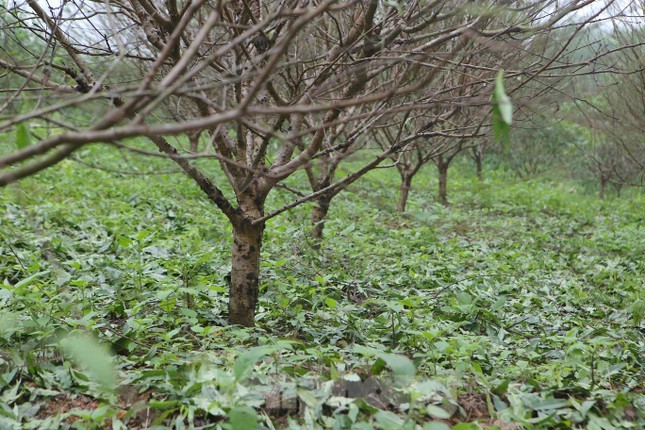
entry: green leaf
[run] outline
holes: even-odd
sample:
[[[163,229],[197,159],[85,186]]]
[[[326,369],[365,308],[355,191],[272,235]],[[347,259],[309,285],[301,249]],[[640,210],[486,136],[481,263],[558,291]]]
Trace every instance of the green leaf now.
[[[414,365],[410,359],[404,356],[394,354],[386,353],[379,353],[377,357],[384,361],[390,368],[395,376],[399,376],[414,377],[416,374],[416,369]]]
[[[233,373],[236,380],[239,381],[249,375],[252,371],[254,365],[263,357],[276,351],[278,347],[272,346],[260,346],[251,349],[241,354],[236,360],[233,366]]]
[[[443,422],[439,421],[433,421],[427,423],[423,426],[423,430],[450,430],[450,426]]]
[[[372,357],[376,355],[377,355],[378,351],[376,349],[358,344],[354,345],[353,350],[355,353],[360,354],[366,357]]]
[[[179,311],[180,313],[189,318],[195,318],[198,316],[197,312],[192,309],[186,308],[183,308],[179,309]]]
[[[308,390],[304,389],[297,389],[297,394],[299,399],[306,405],[311,408],[315,408],[320,402],[319,398],[315,394]]]
[[[568,400],[558,399],[550,398],[552,399],[536,399],[535,401],[529,402],[528,406],[532,409],[537,410],[547,410],[560,409],[566,407],[570,405]]]
[[[416,374],[416,368],[409,358],[404,356],[395,354],[378,352],[377,350],[359,345],[355,345],[354,350],[356,352],[367,357],[375,356],[389,367],[392,371],[393,375],[397,376],[414,377]],[[377,361],[373,367],[380,370],[380,368]]]
[[[428,414],[435,418],[442,419],[446,419],[450,418],[451,414],[449,412],[442,408],[434,405],[426,405],[426,410]]]
[[[495,139],[503,143],[505,153],[508,153],[510,145],[510,127],[501,117],[499,108],[496,105],[493,109],[493,130]]]
[[[175,400],[164,400],[166,401],[158,400],[153,400],[155,399],[148,401],[148,405],[152,408],[164,410],[174,408],[180,405],[180,402]]]
[[[513,107],[509,96],[506,94],[504,84],[504,75],[503,70],[500,70],[496,78],[495,85],[492,98],[494,103],[493,110],[493,130],[495,138],[503,143],[505,151],[508,152],[510,143],[510,126],[512,122]]]
[[[13,288],[17,290],[23,287],[28,285],[34,280],[44,274],[46,274],[50,272],[48,271],[43,271],[34,274],[16,283],[13,287]]]
[[[386,301],[385,300],[384,305],[394,312],[398,313],[403,311],[404,310],[404,306],[399,303],[400,302],[392,301]]]
[[[508,379],[504,379],[501,383],[492,389],[492,392],[499,395],[504,394],[507,392],[509,385],[510,380]]]
[[[341,236],[347,235],[352,232],[356,229],[356,227],[355,223],[352,223],[339,233],[340,237]]]
[[[459,423],[452,427],[452,430],[479,430],[482,428],[481,427],[474,423]]]
[[[434,343],[435,348],[440,352],[446,351],[445,350],[450,347],[450,344],[444,341],[439,341]]]
[[[381,410],[375,414],[375,419],[379,426],[381,428],[385,430],[391,429],[395,430],[401,429],[404,423],[403,419],[397,415],[393,413],[388,411]]]
[[[491,307],[492,311],[496,311],[502,308],[505,304],[507,300],[507,298],[505,297],[501,297],[496,301],[495,301]]]
[[[509,96],[505,93],[504,78],[504,74],[503,70],[500,70],[496,78],[493,99],[496,103],[496,105],[499,109],[499,113],[501,118],[506,124],[511,125],[512,123],[513,107]]]
[[[5,340],[9,340],[14,334],[19,332],[23,330],[23,325],[20,318],[22,315],[16,312],[6,311],[0,311],[0,338]],[[2,379],[0,376],[0,382]],[[1,383],[0,387],[2,387]]]
[[[232,430],[248,430],[257,428],[257,424],[258,418],[255,410],[250,407],[246,406],[247,407],[237,407],[230,410],[229,414],[231,426]]]
[[[99,386],[102,391],[109,393],[113,393],[117,386],[114,367],[113,368],[112,358],[106,347],[93,338],[86,335],[74,334],[60,340],[60,346],[63,351],[69,358],[80,366],[85,369],[89,378]]]
[[[32,144],[32,139],[30,129],[28,123],[23,122],[17,125],[15,136],[15,143],[17,148],[20,149],[24,148]]]

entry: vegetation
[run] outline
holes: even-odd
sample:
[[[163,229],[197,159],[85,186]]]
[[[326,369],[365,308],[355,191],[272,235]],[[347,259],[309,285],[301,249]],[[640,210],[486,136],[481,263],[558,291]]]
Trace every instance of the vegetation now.
[[[233,230],[228,313],[228,323],[253,327],[258,303],[261,253],[266,222],[303,202],[314,201],[312,238],[321,239],[332,199],[367,172],[404,153],[415,153],[420,163],[434,162],[439,170],[439,199],[447,206],[448,169],[459,152],[470,150],[481,165],[481,138],[493,135],[507,144],[514,111],[510,96],[521,106],[546,104],[552,94],[564,94],[575,76],[641,75],[639,31],[640,2],[611,0],[596,8],[587,0],[486,1],[473,3],[456,1],[244,0],[64,2],[29,0],[0,2],[2,37],[0,68],[6,78],[1,89],[0,132],[17,133],[16,148],[0,157],[0,186],[5,186],[53,166],[90,144],[102,143],[173,160],[228,219]],[[296,197],[268,213],[265,206],[270,193],[304,170],[310,189],[292,188]],[[403,212],[417,163],[402,160],[399,209]],[[351,172],[343,166],[358,149],[374,149],[377,134],[382,149]],[[203,171],[195,160],[213,157],[220,162]],[[628,176],[631,183],[644,165],[638,160]],[[32,127],[46,130],[34,140],[28,138]],[[616,27],[589,33],[606,20]],[[143,148],[129,146],[132,140],[148,142]],[[602,41],[610,34],[617,40],[609,46]],[[350,173],[338,177],[339,168]]]
[[[644,236],[645,196],[636,192],[602,201],[593,195],[572,190],[579,184],[547,178],[516,182],[501,171],[489,170],[484,183],[469,175],[472,168],[464,159],[453,167],[450,209],[435,201],[437,178],[429,166],[418,173],[406,215],[395,212],[400,178],[395,170],[377,170],[339,196],[326,224],[327,237],[320,247],[309,238],[308,207],[303,206],[272,220],[265,234],[256,329],[227,325],[226,275],[230,269],[230,231],[225,217],[214,210],[191,180],[181,175],[127,175],[97,170],[71,160],[1,191],[0,294],[0,428],[268,428],[457,429],[636,428],[643,418],[645,401],[642,391]],[[102,168],[165,172],[170,162],[138,159],[102,146],[80,152],[79,161],[106,160]],[[277,208],[290,198],[283,190],[266,203]],[[305,179],[294,176],[292,186]]]
[[[112,0],[108,1],[0,0],[0,428],[224,429],[229,430],[300,428],[427,430],[587,428],[591,429],[640,428],[645,420],[642,359],[644,347],[645,211],[645,80],[642,0],[487,0],[482,2],[419,0]]]

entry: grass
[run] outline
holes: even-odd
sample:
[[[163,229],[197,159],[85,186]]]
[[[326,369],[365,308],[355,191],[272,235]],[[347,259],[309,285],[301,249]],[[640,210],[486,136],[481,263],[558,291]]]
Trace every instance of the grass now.
[[[230,226],[189,180],[181,175],[130,176],[98,171],[69,160],[51,170],[0,191],[0,282],[0,428],[15,428],[295,428],[472,429],[485,428],[636,428],[645,408],[642,373],[645,255],[645,196],[636,192],[624,198],[599,201],[568,182],[558,183],[545,179],[512,183],[496,171],[482,184],[469,177],[465,165],[451,172],[449,209],[435,203],[436,178],[430,166],[415,180],[407,214],[395,214],[398,179],[395,171],[375,170],[332,203],[323,247],[317,251],[307,240],[309,206],[305,205],[270,221],[265,236],[257,329],[226,326],[226,275],[230,267]],[[107,149],[93,148],[82,154],[83,159],[121,170],[164,171],[173,168],[161,160],[140,161]],[[275,190],[267,210],[291,200],[287,191]],[[302,184],[302,178],[293,177],[292,186]]]

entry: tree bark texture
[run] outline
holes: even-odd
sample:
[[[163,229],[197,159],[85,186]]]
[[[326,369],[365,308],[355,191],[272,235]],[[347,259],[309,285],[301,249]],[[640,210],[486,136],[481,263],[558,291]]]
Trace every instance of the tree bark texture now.
[[[255,325],[254,319],[258,300],[259,290],[260,257],[265,222],[254,223],[254,221],[262,218],[264,214],[264,201],[267,193],[259,189],[255,180],[246,193],[238,194],[237,200],[238,204],[235,216],[232,220],[233,231],[231,282],[229,294],[229,323],[250,327]]]
[[[411,186],[412,178],[411,176],[403,176],[402,181],[400,187],[400,195],[399,200],[397,206],[397,211],[401,213],[405,212],[408,198]]]
[[[439,200],[442,205],[446,207],[450,206],[447,197],[447,191],[448,171],[449,163],[443,163],[438,165],[439,175]]]
[[[247,221],[243,221],[240,225],[233,227],[232,263],[230,293],[229,298],[229,323],[250,327],[254,325],[255,312],[258,300],[259,288],[259,266],[264,224],[254,225]]]
[[[325,219],[329,210],[331,198],[325,196],[321,198],[316,200],[314,207],[312,210],[312,221],[313,227],[311,231],[310,236],[314,239],[319,240],[323,238],[323,234]]]

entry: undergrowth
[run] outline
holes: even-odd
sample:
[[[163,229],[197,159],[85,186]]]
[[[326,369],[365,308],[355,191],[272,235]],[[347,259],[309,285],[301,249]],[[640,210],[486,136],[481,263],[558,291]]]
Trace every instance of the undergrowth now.
[[[545,179],[508,184],[496,179],[481,182],[460,175],[450,183],[452,205],[447,209],[435,203],[436,180],[429,168],[414,183],[407,214],[395,213],[397,177],[394,171],[376,170],[333,202],[321,247],[312,246],[307,236],[309,205],[300,207],[268,222],[262,257],[261,296],[254,330],[226,325],[227,274],[230,269],[230,226],[189,180],[181,175],[129,175],[100,171],[68,160],[54,169],[0,191],[0,428],[259,428],[456,429],[637,428],[645,410],[642,373],[645,255],[644,225],[645,201],[642,195],[603,201]],[[111,169],[169,170],[165,163],[125,161],[110,150]],[[277,207],[293,199],[286,190],[276,190],[268,206]],[[94,149],[80,155],[87,161],[103,149]],[[103,363],[115,370],[105,374]]]

